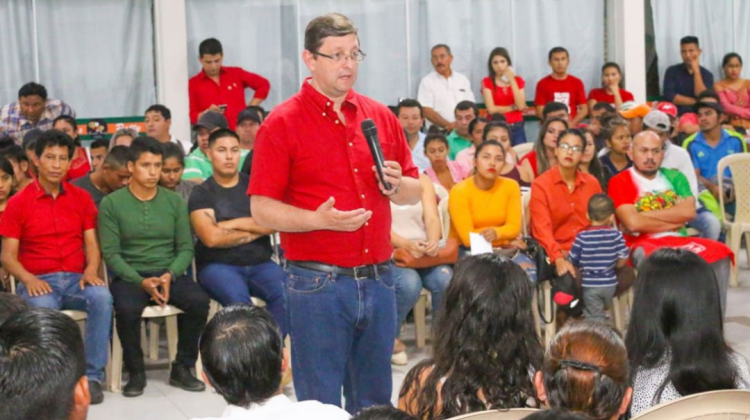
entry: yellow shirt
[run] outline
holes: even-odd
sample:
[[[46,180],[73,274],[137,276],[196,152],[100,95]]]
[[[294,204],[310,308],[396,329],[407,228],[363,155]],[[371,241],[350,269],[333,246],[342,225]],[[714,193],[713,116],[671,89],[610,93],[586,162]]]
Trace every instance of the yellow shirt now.
[[[484,191],[476,187],[473,176],[455,185],[450,191],[449,202],[449,210],[451,221],[451,229],[450,236],[459,239],[465,247],[470,247],[470,232],[479,233],[488,228],[494,228],[498,239],[493,242],[494,247],[505,245],[517,237],[521,231],[522,215],[521,208],[522,204],[519,184],[514,180],[499,176],[491,189]]]

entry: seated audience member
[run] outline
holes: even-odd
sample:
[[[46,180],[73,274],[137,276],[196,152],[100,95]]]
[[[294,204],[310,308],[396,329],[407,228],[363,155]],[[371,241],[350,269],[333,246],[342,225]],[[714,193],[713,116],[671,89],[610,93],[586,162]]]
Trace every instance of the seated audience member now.
[[[450,150],[447,139],[443,134],[437,133],[427,134],[424,144],[425,154],[430,161],[431,166],[424,171],[431,181],[441,185],[448,191],[457,183],[465,179],[471,169],[466,168],[457,162],[448,159],[449,150]]]
[[[541,369],[543,349],[534,331],[534,322],[531,305],[533,288],[523,270],[506,258],[492,254],[465,257],[458,262],[454,276],[447,290],[443,312],[433,329],[433,357],[423,360],[407,374],[399,394],[398,407],[419,419],[447,419],[458,415],[491,409],[519,408],[538,405],[530,373]]]
[[[2,238],[2,267],[18,281],[17,293],[29,302],[31,306],[55,309],[71,309],[85,311],[88,316],[85,333],[86,353],[86,370],[93,404],[101,403],[103,399],[101,382],[104,378],[104,368],[107,362],[110,331],[112,323],[112,297],[104,282],[97,274],[101,260],[96,233],[97,211],[93,201],[86,191],[64,181],[75,147],[73,140],[65,133],[53,129],[43,133],[36,143],[35,159],[39,172],[36,180],[10,200],[0,220],[0,234]]]
[[[131,175],[128,169],[128,163],[130,160],[130,149],[124,146],[116,146],[107,155],[102,165],[95,171],[81,178],[75,179],[72,183],[88,192],[98,209],[103,198],[107,195],[128,185]]]
[[[128,186],[106,196],[100,205],[99,222],[102,253],[113,278],[111,289],[114,300],[117,329],[123,348],[123,362],[129,373],[129,379],[122,392],[124,397],[134,397],[142,394],[146,384],[145,366],[140,341],[141,314],[151,301],[160,306],[173,305],[183,311],[178,324],[179,336],[176,359],[171,366],[169,384],[190,391],[203,391],[206,387],[189,371],[198,358],[198,339],[207,319],[209,300],[201,287],[185,274],[193,257],[193,245],[186,203],[175,193],[158,186],[163,156],[161,144],[151,137],[139,137],[130,145],[131,157],[128,168],[132,176]]]
[[[62,114],[75,118],[76,113],[70,106],[61,100],[48,98],[46,88],[38,83],[30,82],[21,87],[18,93],[18,100],[0,108],[0,137],[14,139],[16,144],[20,144],[25,134],[29,131],[35,129],[43,131],[53,128],[53,121]]]
[[[671,128],[671,123],[667,114],[657,110],[649,113],[644,119],[644,126],[646,130],[651,131],[657,134],[662,142],[664,150],[664,156],[661,167],[675,169],[685,175],[690,186],[690,189],[696,201],[697,209],[697,213],[696,218],[689,222],[688,226],[695,228],[699,231],[701,237],[714,240],[718,240],[721,233],[721,224],[714,214],[704,207],[698,200],[698,184],[697,177],[689,152],[683,148],[672,144],[669,139],[669,135]]]
[[[91,172],[95,172],[102,164],[107,154],[109,147],[109,141],[105,139],[97,139],[92,142],[89,148],[89,151],[91,159]]]
[[[558,102],[552,101],[554,102],[548,102],[542,109],[541,119],[542,123],[546,122],[549,119],[556,118],[564,120],[567,124],[570,120],[570,116],[568,107],[565,103]]]
[[[523,420],[591,420],[590,416],[560,408],[550,408],[552,409],[539,410],[523,418]]]
[[[432,183],[427,175],[421,174],[422,196],[421,201],[414,205],[401,206],[391,203],[392,222],[391,235],[391,244],[396,249],[405,249],[415,258],[426,256],[435,257],[438,253],[442,236],[441,220],[438,211],[436,194]],[[419,298],[422,289],[425,288],[432,293],[432,315],[435,320],[440,313],[444,293],[453,274],[452,268],[447,265],[437,265],[427,268],[417,269],[393,266],[393,276],[396,289],[396,304],[398,325],[401,326]],[[394,346],[392,362],[397,365],[407,365],[406,347],[397,337]]]
[[[727,287],[732,255],[731,250],[721,243],[703,238],[684,236],[684,225],[696,217],[696,204],[685,175],[676,170],[661,167],[664,151],[660,137],[653,132],[647,131],[635,136],[631,153],[634,166],[612,178],[609,185],[609,194],[615,204],[617,218],[624,229],[626,242],[632,251],[631,258],[636,266],[653,251],[662,247],[688,247],[710,263],[720,286],[722,299],[722,308],[725,308]]]
[[[241,148],[250,151],[252,151],[254,147],[257,133],[264,119],[265,112],[262,107],[253,105],[246,108],[239,113],[237,117],[236,133],[239,136]]]
[[[93,395],[86,374],[87,369],[83,341],[76,322],[63,313],[46,309],[30,309],[13,313],[0,327],[0,369],[2,376],[0,383],[0,417],[4,420],[85,420]]]
[[[13,170],[14,186],[13,191],[18,192],[22,191],[27,186],[32,183],[33,179],[29,174],[30,166],[31,166],[26,153],[21,146],[13,145],[1,150],[0,151],[0,157],[7,159],[12,166]]]
[[[643,131],[643,118],[652,110],[647,104],[637,104],[633,102],[629,102],[624,104],[623,104],[619,110],[619,115],[627,121],[631,136]]]
[[[551,168],[558,164],[555,150],[557,149],[557,141],[560,133],[568,129],[568,125],[566,121],[558,118],[545,119],[545,121],[540,128],[538,136],[532,151],[527,154],[520,160],[519,164],[522,173],[531,173],[536,178]]]
[[[505,155],[505,161],[503,166],[497,170],[498,175],[515,180],[522,187],[529,187],[534,178],[534,174],[529,166],[519,166],[517,156],[511,145],[510,134],[510,128],[503,122],[493,120],[486,125],[482,135],[483,141],[493,140],[498,142],[503,148]]]
[[[91,166],[86,152],[81,145],[77,128],[77,124],[74,118],[66,115],[63,115],[56,118],[53,123],[53,128],[60,130],[72,138],[75,145],[75,150],[73,156],[70,161],[69,169],[66,177],[66,181],[70,181],[82,177],[91,172]]]
[[[422,78],[419,85],[417,99],[423,108],[425,117],[428,121],[428,128],[433,124],[441,129],[450,132],[456,127],[454,114],[456,105],[462,101],[475,102],[475,97],[468,78],[464,75],[452,70],[451,66],[453,58],[450,47],[444,44],[439,44],[432,47],[431,52],[431,60],[434,70]]]
[[[663,93],[664,99],[677,105],[679,115],[694,112],[693,107],[696,103],[696,96],[706,89],[714,86],[714,78],[710,71],[700,65],[700,59],[701,51],[698,38],[694,36],[685,36],[680,41],[680,54],[683,62],[669,67],[664,74]]]
[[[606,113],[616,113],[614,106],[612,104],[604,102],[598,102],[591,106],[591,109],[589,123],[587,128],[593,132],[595,136],[599,136],[602,126],[601,121],[601,117]],[[602,145],[597,144],[598,149]]]
[[[170,130],[172,121],[171,118],[171,111],[165,106],[160,104],[156,104],[151,106],[146,110],[144,122],[146,135],[154,138],[163,144],[169,143],[173,143],[177,145],[184,155],[190,150],[191,144],[190,140],[184,141],[178,140],[171,135]]]
[[[568,258],[573,265],[580,270],[582,279],[584,314],[586,318],[606,322],[605,308],[610,306],[617,287],[616,269],[622,267],[626,264],[629,253],[621,232],[613,228],[614,218],[614,205],[611,199],[605,194],[595,194],[588,202],[588,218],[591,223],[589,227],[579,232],[570,250]]]
[[[159,183],[160,186],[175,192],[187,202],[195,184],[182,180],[182,175],[185,168],[185,157],[179,145],[172,143],[162,143],[163,155],[163,161]]]
[[[474,168],[473,163],[475,151],[477,146],[482,143],[484,128],[487,124],[488,120],[482,117],[477,117],[469,123],[468,131],[472,142],[472,146],[462,150],[456,156],[455,161],[463,166],[470,173]]]
[[[562,47],[554,47],[549,51],[548,58],[552,73],[539,81],[536,87],[535,103],[537,115],[542,114],[542,110],[545,105],[550,102],[559,102],[565,104],[570,115],[570,125],[573,127],[577,126],[588,114],[588,109],[586,101],[586,95],[583,83],[580,79],[567,73],[567,70],[570,63],[568,51]]]
[[[605,324],[594,321],[585,320],[566,324],[556,335],[547,349],[542,369],[534,374],[535,391],[545,407],[564,408],[573,412],[584,414],[587,420],[616,420],[627,411],[634,391],[629,385],[629,377],[628,354],[623,340],[617,331]]]
[[[578,169],[585,173],[593,175],[599,183],[603,192],[606,192],[610,176],[609,172],[603,165],[597,156],[598,149],[596,145],[595,136],[592,130],[585,128],[581,130],[586,138],[586,146],[581,158]]]
[[[631,167],[632,163],[628,153],[632,145],[632,136],[628,122],[621,118],[614,118],[606,122],[606,125],[602,129],[602,136],[605,142],[606,148],[600,152],[599,159],[601,163],[607,171],[610,177],[614,176]]]
[[[233,305],[221,309],[206,326],[200,338],[200,352],[204,368],[203,373],[205,380],[228,404],[220,418],[228,418],[239,420],[264,419],[285,420],[301,419],[320,420],[347,420],[351,415],[338,407],[314,401],[294,402],[284,395],[281,384],[283,374],[291,367],[288,353],[284,351],[284,341],[272,316],[263,309],[246,305]],[[206,418],[202,420],[218,420],[219,418]]]
[[[17,295],[9,293],[0,293],[0,326],[10,317],[20,312],[30,309],[32,307],[24,299]]]
[[[478,115],[478,109],[475,103],[470,101],[462,101],[457,104],[454,112],[455,118],[455,128],[447,135],[447,139],[449,146],[449,160],[455,160],[458,153],[472,145],[468,126]]]
[[[124,128],[116,131],[112,136],[109,145],[110,150],[117,146],[122,146],[129,147],[133,140],[139,137],[139,133],[135,129],[129,128]]]
[[[721,103],[730,119],[729,121],[732,126],[750,129],[750,80],[741,78],[741,73],[743,64],[740,55],[736,53],[728,53],[723,57],[722,66],[726,77],[714,85],[714,90],[718,93]]]
[[[416,418],[403,411],[391,406],[374,406],[362,410],[350,419],[353,420],[416,420]]]
[[[192,127],[196,134],[196,143],[193,149],[185,159],[185,168],[182,177],[183,180],[189,181],[195,183],[200,183],[209,178],[212,174],[213,167],[207,156],[209,134],[222,128],[228,128],[227,121],[222,114],[213,111],[209,111],[202,114],[197,123]],[[249,152],[248,150],[241,150],[240,167],[244,164],[245,159]]]
[[[730,348],[724,337],[723,323],[720,304],[720,291],[711,267],[692,250],[667,248],[656,251],[639,266],[632,311],[626,338],[628,356],[630,361],[633,391],[633,402],[630,412],[635,416],[652,406],[693,394],[709,391],[731,389],[750,389],[750,370],[744,357]]]
[[[14,184],[13,167],[7,159],[0,157],[0,220],[5,211],[9,199],[14,192]],[[0,263],[0,292],[10,289],[9,284],[9,276],[6,270],[4,270]],[[2,239],[0,236],[0,246]]]
[[[511,139],[512,145],[527,143],[524,127],[523,112],[527,107],[524,89],[525,81],[519,76],[515,75],[508,51],[504,48],[499,47],[492,50],[488,60],[488,66],[489,76],[482,79],[482,95],[484,99],[486,108],[489,114],[500,114],[504,116],[507,124],[511,127]]]
[[[402,99],[397,106],[396,114],[403,129],[412,155],[412,160],[422,174],[430,166],[430,162],[425,155],[424,148],[424,141],[427,135],[421,131],[425,121],[423,108],[419,102],[413,99]]]
[[[269,236],[273,230],[259,226],[252,217],[250,210],[250,199],[246,194],[249,184],[249,177],[238,172],[241,149],[237,134],[227,129],[220,129],[209,136],[208,156],[213,165],[213,173],[211,177],[194,188],[188,203],[191,223],[199,239],[196,245],[196,258],[199,283],[209,296],[225,306],[235,303],[251,303],[251,295],[263,300],[279,325],[283,338],[287,334],[283,285],[285,276],[283,269],[270,259],[273,253]]]
[[[39,138],[43,133],[43,131],[38,129],[32,129],[25,134],[23,138],[22,147],[27,157],[27,159],[30,163],[29,168],[29,172],[32,178],[37,178],[37,169],[35,161],[35,153],[36,143]]]
[[[677,113],[677,107],[670,102],[665,101],[661,101],[656,103],[654,107],[655,109],[664,113],[669,117],[670,123],[670,128],[669,137],[671,142],[676,145],[681,146],[683,142],[676,139],[679,134],[679,121]]]
[[[634,100],[633,94],[626,90],[622,89],[622,77],[620,68],[618,64],[613,62],[608,62],[603,65],[601,78],[602,84],[602,88],[594,88],[589,92],[588,101],[589,110],[591,109],[598,103],[606,103],[614,105],[615,110],[619,110],[625,102]]]

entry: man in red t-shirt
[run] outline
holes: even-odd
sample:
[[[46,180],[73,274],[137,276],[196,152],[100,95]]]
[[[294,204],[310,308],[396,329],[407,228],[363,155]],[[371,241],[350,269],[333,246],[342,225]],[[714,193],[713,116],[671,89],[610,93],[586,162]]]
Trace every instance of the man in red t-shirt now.
[[[248,193],[251,197],[251,212],[257,223],[281,232],[281,244],[285,257],[288,331],[290,335],[296,397],[301,401],[313,399],[340,407],[343,386],[347,412],[354,413],[368,406],[390,404],[392,387],[391,358],[397,328],[394,279],[389,263],[393,251],[390,242],[391,204],[415,205],[422,195],[418,172],[411,159],[411,152],[398,119],[387,107],[352,90],[360,62],[365,56],[360,47],[356,29],[348,18],[337,12],[314,18],[307,26],[302,57],[311,74],[297,94],[275,108],[259,130],[254,151],[255,156]],[[385,161],[384,175],[391,188],[387,189],[379,180],[361,125],[365,119],[372,119],[376,126]],[[427,255],[437,255],[438,246],[425,249]]]
[[[199,59],[203,70],[189,80],[190,122],[196,124],[200,116],[207,111],[222,112],[229,123],[229,128],[235,129],[238,114],[247,106],[258,105],[266,99],[270,90],[270,84],[268,80],[257,74],[248,72],[238,67],[223,67],[223,49],[221,43],[215,38],[203,40],[199,46]],[[254,89],[254,96],[250,102],[246,104],[244,92],[246,88]]]
[[[584,86],[581,80],[574,76],[567,74],[567,69],[569,65],[569,55],[567,50],[562,47],[556,47],[551,49],[548,56],[549,64],[553,71],[552,73],[538,82],[536,88],[535,103],[537,115],[541,115],[545,104],[552,102],[561,102],[568,106],[571,120],[571,127],[577,126],[588,114],[588,110]]]

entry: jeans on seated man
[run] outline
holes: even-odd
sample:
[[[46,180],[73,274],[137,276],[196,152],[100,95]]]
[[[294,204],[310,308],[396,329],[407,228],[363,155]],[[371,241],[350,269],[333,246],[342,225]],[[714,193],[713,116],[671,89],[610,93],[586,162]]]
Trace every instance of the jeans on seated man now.
[[[140,328],[142,312],[149,304],[172,305],[184,311],[179,317],[179,339],[176,360],[172,363],[169,384],[190,391],[203,391],[206,387],[189,371],[198,358],[198,340],[207,318],[209,302],[208,296],[186,273],[193,257],[193,246],[186,204],[180,195],[158,186],[162,162],[162,148],[158,141],[149,137],[138,137],[131,145],[131,160],[127,165],[132,176],[129,186],[108,195],[102,200],[99,217],[102,253],[114,280],[111,286],[117,322],[117,329],[123,348],[123,361],[130,374],[129,381],[123,389],[123,396],[130,397],[141,395],[146,384],[145,367],[140,342]]]
[[[733,256],[731,251],[722,243],[702,238],[685,237],[683,231],[686,223],[696,217],[695,201],[685,175],[674,169],[661,168],[664,152],[662,141],[656,133],[645,131],[634,137],[630,154],[634,166],[611,179],[608,190],[615,204],[617,217],[624,228],[626,242],[632,251],[631,258],[636,265],[655,250],[662,247],[673,247],[690,249],[711,264],[720,289],[722,310],[726,312],[726,296],[730,266]]]
[[[17,292],[34,307],[79,310],[87,313],[85,337],[86,353],[86,374],[89,379],[93,403],[98,405],[103,399],[101,385],[108,356],[108,346],[112,321],[112,296],[98,273],[101,259],[96,233],[97,223],[97,210],[92,199],[86,191],[64,181],[75,147],[73,140],[60,130],[50,130],[42,134],[35,144],[34,164],[38,169],[38,177],[34,182],[10,199],[0,222],[0,234],[2,238],[2,266],[18,281]]]
[[[235,303],[251,303],[251,295],[262,299],[280,327],[282,337],[287,334],[284,299],[284,283],[285,273],[282,268],[270,259],[272,252],[269,235],[273,230],[259,226],[252,217],[250,210],[250,199],[246,194],[249,184],[249,176],[238,173],[241,149],[238,135],[227,129],[220,129],[209,136],[207,155],[213,165],[213,174],[203,183],[194,187],[188,205],[191,222],[199,240],[196,245],[196,259],[198,267],[198,278],[201,285],[212,298],[225,306]]]

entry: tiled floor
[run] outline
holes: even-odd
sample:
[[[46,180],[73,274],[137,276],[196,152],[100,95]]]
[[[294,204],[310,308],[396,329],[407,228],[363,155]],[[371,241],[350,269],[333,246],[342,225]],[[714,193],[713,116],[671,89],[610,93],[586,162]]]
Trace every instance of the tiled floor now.
[[[165,363],[161,363],[161,368],[157,367],[147,372],[149,382],[144,394],[140,397],[132,399],[124,398],[119,394],[105,392],[105,400],[103,404],[91,407],[89,414],[89,420],[183,420],[196,417],[219,416],[225,406],[223,399],[210,390],[202,393],[190,393],[172,387],[167,384],[168,375]],[[750,272],[747,268],[746,254],[742,252],[739,257],[740,267],[740,287],[729,289],[727,316],[725,331],[727,339],[732,347],[750,360],[750,284]],[[403,335],[408,346],[410,359],[407,366],[393,367],[393,401],[396,401],[398,390],[409,369],[429,354],[429,348],[419,351],[414,346],[414,331],[412,325],[408,325]],[[293,398],[294,391],[289,385],[284,391]]]

